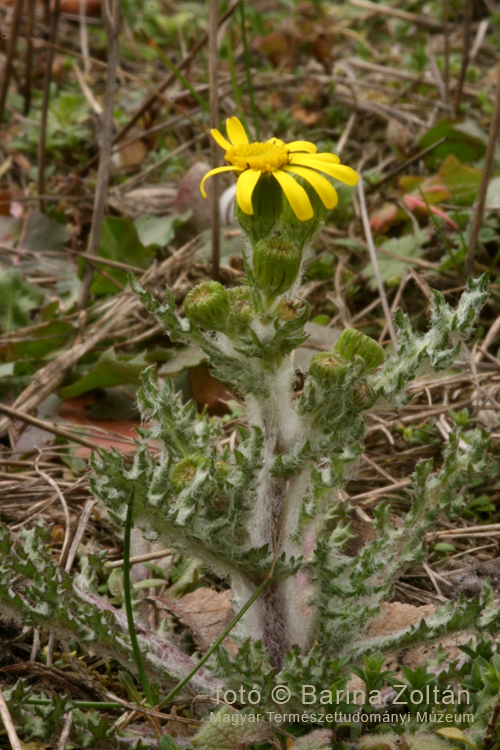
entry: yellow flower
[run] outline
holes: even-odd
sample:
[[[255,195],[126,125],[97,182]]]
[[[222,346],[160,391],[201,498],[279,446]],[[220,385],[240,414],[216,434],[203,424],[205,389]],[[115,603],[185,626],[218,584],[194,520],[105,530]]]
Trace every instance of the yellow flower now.
[[[236,197],[241,210],[248,215],[253,215],[252,194],[261,175],[270,174],[277,180],[299,221],[307,221],[313,218],[313,211],[309,197],[303,187],[297,183],[292,175],[305,179],[315,190],[327,209],[332,209],[337,205],[338,199],[337,193],[329,181],[317,172],[321,172],[351,186],[357,183],[358,175],[351,167],[340,165],[338,156],[328,153],[318,153],[315,145],[306,141],[295,141],[287,144],[276,138],[272,138],[266,142],[249,143],[246,133],[241,123],[235,116],[226,121],[227,132],[230,142],[216,129],[211,130],[212,136],[225,151],[225,159],[231,166],[220,167],[212,170],[202,179],[201,188],[202,195],[206,198],[204,184],[207,178],[221,172],[234,171],[238,176]]]

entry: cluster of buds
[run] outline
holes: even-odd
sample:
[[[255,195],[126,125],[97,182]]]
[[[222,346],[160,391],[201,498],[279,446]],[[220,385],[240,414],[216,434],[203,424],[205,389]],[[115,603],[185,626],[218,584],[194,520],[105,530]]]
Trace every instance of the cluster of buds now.
[[[353,329],[344,329],[332,350],[315,355],[311,362],[309,374],[321,389],[326,392],[336,391],[357,411],[364,411],[371,408],[376,400],[376,392],[363,376],[372,373],[383,361],[385,357],[385,352],[379,344],[365,334]]]
[[[230,302],[230,319],[231,323],[237,331],[245,330],[249,324],[253,316],[254,311],[252,303],[251,293],[248,286],[238,286],[228,290]]]

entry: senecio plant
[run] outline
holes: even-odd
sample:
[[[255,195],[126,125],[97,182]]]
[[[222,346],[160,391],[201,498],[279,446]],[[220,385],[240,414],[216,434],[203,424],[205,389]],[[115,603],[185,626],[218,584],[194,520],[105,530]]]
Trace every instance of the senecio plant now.
[[[387,503],[374,510],[376,537],[353,555],[345,550],[350,537],[349,503],[341,499],[341,489],[362,455],[366,413],[408,403],[404,387],[424,360],[440,370],[453,364],[486,299],[486,279],[471,280],[456,310],[449,308],[440,292],[435,292],[430,329],[423,335],[413,332],[406,314],[396,311],[397,349],[389,355],[373,339],[354,329],[343,330],[332,350],[314,355],[301,392],[295,390],[294,350],[305,341],[309,307],[299,294],[314,237],[337,202],[336,190],[324,175],[354,186],[359,176],[332,154],[319,153],[313,144],[301,141],[286,144],[275,138],[265,143],[249,143],[242,125],[233,117],[227,121],[228,142],[217,130],[211,133],[224,151],[228,165],[208,174],[230,169],[238,175],[235,213],[243,233],[244,283],[229,289],[214,281],[203,282],[188,292],[181,317],[169,290],[165,307],[131,278],[131,287],[173,341],[194,342],[203,349],[217,378],[230,385],[246,409],[246,425],[239,427],[234,451],[226,443],[220,422],[184,403],[170,381],[158,382],[154,368],[146,369],[138,398],[144,421],[132,465],[116,452],[100,451],[92,462],[92,488],[120,526],[130,519],[146,538],[201,560],[232,586],[235,612],[245,612],[231,634],[243,644],[233,660],[221,647],[184,689],[216,695],[218,688],[256,690],[252,709],[276,707],[275,685],[286,686],[292,695],[285,709],[307,710],[298,687],[305,682],[322,690],[330,687],[341,664],[354,663],[376,652],[438,638],[455,629],[494,631],[500,624],[488,584],[478,599],[453,602],[419,624],[380,638],[369,637],[366,632],[400,574],[423,558],[423,534],[439,515],[455,516],[465,504],[462,490],[472,474],[484,467],[487,443],[480,430],[451,437],[437,471],[431,461],[420,461],[414,474],[411,506],[396,529]],[[36,586],[20,597],[10,589],[10,613],[27,608],[34,624],[50,619],[58,633],[91,639],[94,652],[111,654],[133,669],[125,617],[94,592],[88,566],[74,582],[58,583],[68,603],[72,596],[80,605],[43,613],[36,605]],[[195,663],[160,635],[136,624],[147,672],[160,686],[187,675]],[[31,537],[25,553],[18,552],[16,574],[25,573],[30,550],[38,550]],[[267,737],[240,727],[234,747]],[[202,728],[199,747],[223,747]],[[158,460],[149,449],[152,443],[162,448]],[[326,747],[327,739],[317,736],[316,748]]]

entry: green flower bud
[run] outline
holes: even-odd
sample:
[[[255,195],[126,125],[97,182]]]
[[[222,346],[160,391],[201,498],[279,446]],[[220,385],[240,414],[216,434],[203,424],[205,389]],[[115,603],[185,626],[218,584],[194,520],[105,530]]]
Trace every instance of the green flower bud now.
[[[361,332],[354,329],[346,329],[342,331],[334,349],[349,361],[353,361],[356,356],[360,356],[364,360],[367,373],[375,370],[384,360],[386,355],[382,347],[374,340]]]
[[[301,252],[293,242],[287,241],[278,236],[274,236],[260,242],[255,246],[253,254],[253,272],[255,280],[266,292],[276,295],[286,292],[293,284],[297,277],[301,262]]]
[[[216,471],[216,475],[222,478],[229,476],[231,469],[230,465],[227,461],[217,460],[214,465]]]
[[[238,328],[246,327],[252,318],[254,312],[251,299],[250,289],[246,286],[242,286],[238,287],[234,287],[228,290],[231,308],[231,318]]]
[[[279,318],[284,321],[292,320],[296,318],[299,312],[303,307],[305,303],[303,300],[295,300],[284,298],[279,303],[276,309],[276,313]]]
[[[323,352],[316,355],[312,358],[309,370],[309,374],[317,381],[325,385],[332,385],[343,386],[348,369],[348,362],[341,356],[334,352]]]
[[[376,396],[374,389],[367,383],[361,382],[357,382],[354,386],[352,393],[352,399],[355,406],[361,411],[369,409],[375,402]]]
[[[194,287],[186,296],[183,303],[186,316],[193,322],[200,326],[209,330],[224,330],[227,326],[230,307],[229,296],[227,291],[223,285],[218,282],[212,281],[207,282],[203,282]]]
[[[242,229],[251,241],[252,245],[270,236],[277,223],[280,219],[283,207],[283,190],[272,175],[261,174],[252,194],[252,202],[254,213],[250,215],[243,212],[236,201],[235,206],[235,217]]]
[[[172,471],[171,478],[172,483],[176,491],[179,492],[183,490],[187,484],[191,483],[195,477],[197,469],[201,467],[205,462],[204,458],[198,454],[192,454],[194,455],[189,455],[179,461]]]

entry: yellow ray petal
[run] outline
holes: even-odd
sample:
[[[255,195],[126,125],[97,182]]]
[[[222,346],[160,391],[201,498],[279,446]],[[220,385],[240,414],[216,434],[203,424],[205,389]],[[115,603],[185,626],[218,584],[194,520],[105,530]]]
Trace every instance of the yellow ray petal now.
[[[298,165],[307,167],[321,171],[342,182],[352,186],[357,184],[359,177],[357,173],[350,167],[343,165],[335,164],[317,159],[312,156],[294,155],[290,161],[288,166]]]
[[[248,144],[248,139],[246,133],[242,124],[235,116],[226,120],[226,127],[229,138],[234,147],[243,144]]]
[[[279,170],[272,173],[281,186],[297,218],[301,221],[306,221],[313,218],[314,213],[308,196],[303,187],[298,184],[294,178],[282,171]]]
[[[340,164],[340,159],[335,155],[330,153],[322,152],[324,153],[305,154],[306,157],[314,160],[320,162],[325,162],[335,164]],[[294,159],[295,156],[299,157],[301,156],[300,152],[292,155]]]
[[[332,209],[338,204],[338,195],[333,187],[326,178],[314,171],[309,169],[296,166],[292,167],[284,167],[285,171],[294,173],[308,181],[315,190],[323,203],[327,209]]]
[[[331,163],[338,164],[340,163],[340,158],[334,154],[325,152],[324,152],[313,155],[315,159],[317,159],[321,161],[326,161]]]
[[[311,154],[316,154],[318,148],[313,144],[309,142],[305,141],[295,141],[288,144],[286,144],[290,151],[291,152],[299,152],[297,151],[307,152]]]
[[[201,183],[200,188],[202,194],[205,199],[207,197],[206,193],[204,189],[204,184],[206,180],[210,177],[222,172],[233,171],[239,172],[241,169],[237,167],[231,166],[223,166],[225,167],[220,167],[212,170],[205,175]]]
[[[245,171],[238,177],[236,197],[239,206],[244,213],[249,215],[253,215],[252,195],[255,187],[261,175],[260,171],[249,169]]]
[[[218,144],[222,148],[227,151],[231,148],[231,145],[218,130],[212,128],[211,134],[214,139]]]

